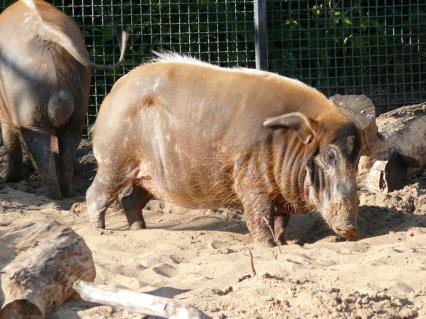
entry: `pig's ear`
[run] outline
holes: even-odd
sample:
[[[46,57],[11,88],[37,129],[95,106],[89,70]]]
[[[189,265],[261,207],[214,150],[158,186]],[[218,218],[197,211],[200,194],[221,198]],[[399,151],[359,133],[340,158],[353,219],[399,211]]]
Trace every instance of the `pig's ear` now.
[[[268,118],[264,121],[263,126],[267,127],[274,130],[284,128],[293,129],[303,144],[307,144],[312,140],[315,135],[315,132],[311,124],[314,120],[309,120],[306,116],[299,112],[293,112],[282,115],[270,118]]]

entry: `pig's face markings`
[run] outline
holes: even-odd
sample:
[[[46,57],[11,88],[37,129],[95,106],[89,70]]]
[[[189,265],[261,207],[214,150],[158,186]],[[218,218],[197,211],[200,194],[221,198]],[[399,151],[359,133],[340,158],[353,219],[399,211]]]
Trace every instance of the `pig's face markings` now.
[[[356,182],[357,163],[358,163],[360,151],[360,139],[357,131],[354,125],[349,125],[337,130],[329,140],[329,142],[318,147],[317,151],[307,168],[307,182],[309,190],[309,197],[320,210],[322,215],[334,231],[339,235],[348,239],[353,239],[357,235],[356,227],[358,200]]]

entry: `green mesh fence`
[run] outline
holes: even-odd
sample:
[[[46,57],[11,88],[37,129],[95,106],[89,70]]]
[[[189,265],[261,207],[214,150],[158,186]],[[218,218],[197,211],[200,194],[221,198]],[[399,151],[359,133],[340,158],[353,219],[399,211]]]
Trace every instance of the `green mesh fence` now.
[[[292,0],[267,0],[266,4],[267,12],[267,58],[268,70],[299,79],[319,89],[328,96],[335,94],[365,94],[373,99],[379,114],[401,105],[425,101],[426,71],[426,4],[424,0],[399,1],[395,0],[341,0],[318,1]],[[138,0],[117,1],[95,0],[53,0],[53,4],[73,18],[82,28],[92,59],[98,63],[110,63],[118,58],[119,50],[113,35],[115,27],[123,27],[130,32],[128,51],[124,65],[111,72],[97,72],[93,75],[88,121],[88,125],[94,122],[99,106],[115,81],[122,75],[152,57],[152,50],[169,50],[187,54],[218,65],[255,67],[255,45],[254,0],[196,0],[192,1],[174,0]],[[14,1],[0,0],[1,10]]]

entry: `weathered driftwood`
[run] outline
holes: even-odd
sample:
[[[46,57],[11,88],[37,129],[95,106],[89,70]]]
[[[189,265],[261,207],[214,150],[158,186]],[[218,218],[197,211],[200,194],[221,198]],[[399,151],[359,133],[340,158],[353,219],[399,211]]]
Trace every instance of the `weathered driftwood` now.
[[[91,302],[108,305],[121,307],[134,312],[146,315],[156,316],[165,318],[182,319],[208,319],[209,317],[199,310],[193,307],[177,301],[167,298],[155,296],[149,294],[136,292],[126,289],[120,289],[110,286],[90,283],[82,281],[76,281],[73,288],[79,293],[82,299]]]
[[[35,319],[44,318],[46,312],[62,303],[76,294],[71,285],[77,280],[81,279],[92,281],[95,277],[95,270],[91,252],[82,238],[69,228],[56,222],[47,224],[30,224],[21,229],[16,229],[4,234],[12,245],[11,249],[19,254],[1,271],[0,312],[0,319]],[[22,234],[22,230],[28,234],[25,240],[20,242],[15,242],[10,238],[14,232]]]
[[[390,192],[403,186],[410,171],[414,168],[420,168],[426,165],[426,103],[402,107],[383,114],[375,119],[374,112],[374,106],[370,99],[361,95],[336,95],[330,98],[342,112],[350,116],[363,133],[362,140],[361,161],[360,159],[358,182],[360,186],[373,192]]]

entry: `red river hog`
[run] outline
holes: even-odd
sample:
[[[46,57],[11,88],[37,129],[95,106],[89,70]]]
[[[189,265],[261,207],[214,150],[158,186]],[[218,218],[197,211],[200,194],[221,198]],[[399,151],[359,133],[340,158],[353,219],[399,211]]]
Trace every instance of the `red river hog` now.
[[[99,65],[91,62],[80,30],[74,21],[51,5],[42,0],[24,0],[16,2],[1,13],[0,18],[0,118],[3,141],[7,152],[8,164],[6,181],[16,181],[22,178],[22,158],[21,139],[24,142],[39,172],[50,197],[56,199],[69,195],[71,186],[77,149],[88,107],[91,69],[111,69],[118,65]],[[56,160],[51,148],[52,135],[57,137],[59,152]],[[128,34],[123,33],[120,63],[123,59]]]
[[[333,103],[315,89],[295,80],[267,72],[240,68],[222,68],[171,53],[160,53],[155,61],[138,67],[118,81],[103,102],[94,127],[93,146],[98,168],[96,176],[86,195],[89,217],[96,227],[105,228],[105,211],[112,201],[119,197],[131,229],[146,228],[141,209],[153,197],[187,208],[208,209],[223,207],[244,210],[249,231],[256,240],[272,245],[285,243],[285,230],[290,214],[319,211],[330,227],[341,237],[353,240],[357,235],[357,220],[358,200],[356,182],[357,165],[361,146],[359,131],[351,120],[337,110]]]

